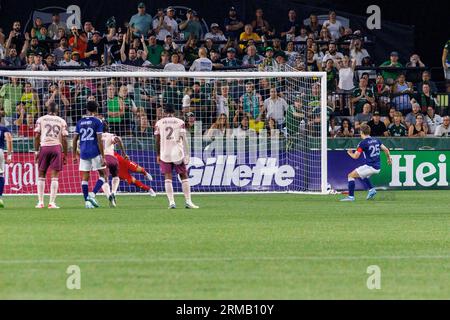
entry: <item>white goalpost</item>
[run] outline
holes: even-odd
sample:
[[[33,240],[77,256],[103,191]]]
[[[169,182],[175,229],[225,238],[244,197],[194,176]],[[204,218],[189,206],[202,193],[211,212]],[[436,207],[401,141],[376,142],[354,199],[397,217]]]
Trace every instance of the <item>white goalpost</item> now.
[[[144,185],[150,186],[158,193],[164,192],[164,180],[157,163],[153,126],[163,115],[164,106],[170,104],[174,106],[177,116],[185,120],[189,141],[191,160],[188,168],[192,191],[196,193],[281,192],[327,194],[327,139],[328,123],[325,72],[253,72],[249,71],[227,72],[167,72],[131,67],[122,67],[119,71],[108,68],[98,68],[94,70],[26,71],[0,71],[0,86],[8,88],[4,92],[15,93],[0,96],[0,103],[4,111],[2,122],[13,134],[15,148],[12,163],[5,166],[5,194],[10,195],[36,194],[37,166],[34,162],[33,136],[32,131],[34,123],[38,117],[46,114],[46,105],[54,101],[58,106],[60,116],[68,122],[70,147],[76,123],[86,112],[86,102],[96,100],[100,107],[98,115],[108,123],[109,131],[121,137],[127,153],[132,161],[153,175],[154,181],[149,181],[132,165],[123,170],[124,175],[119,190],[123,193],[141,193],[146,191],[138,184],[130,183],[133,177]],[[69,149],[69,158],[60,176],[60,194],[81,194],[80,176]],[[174,191],[181,191],[181,184],[175,180]],[[95,174],[90,180],[93,185],[96,179]]]

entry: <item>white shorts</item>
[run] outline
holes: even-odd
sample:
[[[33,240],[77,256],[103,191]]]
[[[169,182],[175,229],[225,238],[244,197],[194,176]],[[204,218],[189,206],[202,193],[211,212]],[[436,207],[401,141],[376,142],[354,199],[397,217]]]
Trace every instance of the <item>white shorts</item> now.
[[[104,169],[107,167],[103,165],[102,164],[101,157],[99,154],[97,157],[90,159],[80,159],[79,170],[84,172],[95,171],[99,170]]]
[[[3,174],[4,172],[5,160],[4,155],[4,151],[2,150],[0,150],[0,174]]]
[[[364,178],[368,178],[371,176],[380,172],[380,169],[376,169],[372,167],[367,165],[363,165],[355,169],[359,176],[360,177],[364,179]]]

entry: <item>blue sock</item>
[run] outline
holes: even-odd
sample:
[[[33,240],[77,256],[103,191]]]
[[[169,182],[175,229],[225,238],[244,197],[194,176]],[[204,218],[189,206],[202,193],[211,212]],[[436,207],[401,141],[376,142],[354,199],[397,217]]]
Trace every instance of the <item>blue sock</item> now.
[[[354,197],[355,185],[355,181],[353,180],[349,181],[348,182],[349,196],[352,197]]]
[[[3,195],[4,187],[5,180],[3,176],[0,176],[0,198]]]
[[[83,195],[86,202],[87,200],[87,199],[89,195],[88,187],[88,183],[86,182],[82,182],[82,187]]]
[[[366,178],[362,179],[362,180],[367,189],[369,190],[373,188],[373,186],[369,178]]]
[[[96,194],[98,193],[105,182],[104,178],[99,178],[97,181],[95,187],[94,185],[93,193]]]

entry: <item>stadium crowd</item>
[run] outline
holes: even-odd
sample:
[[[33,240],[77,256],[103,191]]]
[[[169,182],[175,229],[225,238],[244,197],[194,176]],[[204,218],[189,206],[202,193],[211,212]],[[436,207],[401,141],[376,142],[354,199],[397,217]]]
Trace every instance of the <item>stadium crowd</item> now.
[[[376,136],[449,136],[448,98],[450,91],[448,66],[450,66],[449,41],[445,46],[442,59],[447,81],[446,88],[440,91],[417,53],[407,57],[400,57],[398,52],[392,51],[386,61],[374,61],[365,45],[364,32],[343,26],[331,10],[328,19],[321,24],[317,15],[311,14],[305,22],[298,19],[295,10],[288,11],[285,24],[276,31],[262,9],[257,9],[252,21],[241,21],[234,6],[230,8],[224,21],[211,23],[208,33],[204,32],[197,12],[189,9],[178,23],[175,8],[158,9],[154,17],[148,13],[144,3],[140,3],[135,14],[120,28],[112,17],[106,22],[107,30],[105,34],[100,33],[91,21],[85,21],[81,30],[74,27],[69,30],[55,13],[49,25],[44,25],[40,18],[35,19],[30,30],[22,30],[21,21],[15,21],[9,34],[0,33],[0,66],[4,68],[21,68],[32,71],[66,68],[99,68],[107,66],[119,66],[133,70],[144,67],[165,71],[200,71],[242,69],[253,71],[325,71],[327,75],[327,103],[329,107],[329,136],[334,137],[350,137],[359,134],[360,125],[367,122]],[[287,135],[299,133],[304,126],[311,128],[317,124],[317,109],[320,99],[320,86],[316,83],[309,84],[309,91],[296,94],[286,88],[286,83],[277,79],[265,79],[249,81],[191,81],[187,79],[90,79],[46,80],[34,78],[24,79],[3,77],[0,92],[0,110],[3,122],[18,137],[31,137],[36,118],[45,112],[45,106],[52,102],[59,104],[61,114],[72,127],[82,115],[86,101],[97,100],[101,106],[101,112],[110,124],[113,132],[126,136],[150,136],[153,124],[162,114],[162,108],[166,103],[176,106],[178,116],[184,117],[189,129],[197,119],[203,122],[203,131],[210,136],[225,133],[229,127],[233,135],[245,135],[251,130],[258,132],[263,128],[280,129]],[[400,63],[408,57],[407,64]]]

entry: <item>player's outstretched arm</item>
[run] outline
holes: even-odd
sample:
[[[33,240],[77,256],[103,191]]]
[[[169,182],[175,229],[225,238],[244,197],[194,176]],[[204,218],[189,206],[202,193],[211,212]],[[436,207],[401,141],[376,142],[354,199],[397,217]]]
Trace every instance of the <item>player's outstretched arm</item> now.
[[[116,139],[117,139],[117,143],[122,154],[125,159],[128,159],[128,154],[127,156],[126,152],[123,142],[121,138],[117,136]]]
[[[382,144],[380,147],[381,149],[385,154],[387,159],[387,163],[390,165],[392,164],[392,160],[391,158],[390,151],[387,147]]]

